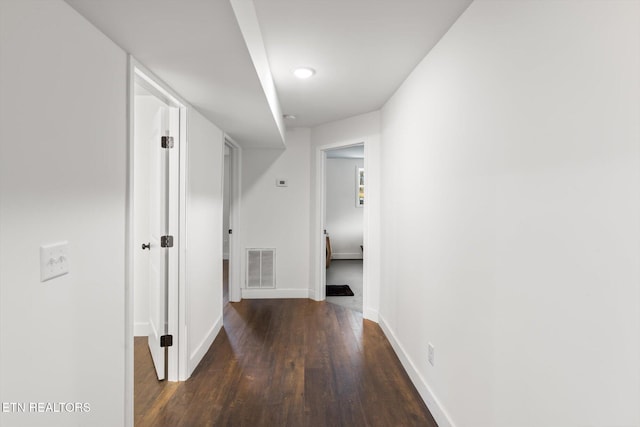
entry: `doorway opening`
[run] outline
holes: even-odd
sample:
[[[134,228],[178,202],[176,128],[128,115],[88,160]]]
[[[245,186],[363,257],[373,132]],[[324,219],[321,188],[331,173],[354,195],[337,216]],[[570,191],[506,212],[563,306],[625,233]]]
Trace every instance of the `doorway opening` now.
[[[364,285],[364,236],[365,180],[365,160],[364,143],[351,145],[323,150],[322,173],[323,199],[321,216],[323,220],[325,270],[323,286],[327,302],[343,306],[363,313]]]
[[[223,179],[223,303],[232,302],[237,302],[241,301],[240,278],[240,231],[237,226],[239,222],[241,193],[240,181],[241,147],[229,137],[225,136]]]
[[[231,181],[231,163],[232,149],[228,143],[225,143],[224,152],[223,181],[223,228],[222,232],[223,240],[223,304],[227,304],[229,301],[229,274],[230,242],[233,232],[233,230],[230,225]]]
[[[183,137],[184,105],[166,91],[141,69],[134,66],[132,72],[131,112],[132,116],[130,183],[131,199],[130,245],[132,306],[134,341],[146,340],[150,356],[153,362],[158,380],[178,381],[178,332],[179,234],[179,208],[180,162],[179,150]]]

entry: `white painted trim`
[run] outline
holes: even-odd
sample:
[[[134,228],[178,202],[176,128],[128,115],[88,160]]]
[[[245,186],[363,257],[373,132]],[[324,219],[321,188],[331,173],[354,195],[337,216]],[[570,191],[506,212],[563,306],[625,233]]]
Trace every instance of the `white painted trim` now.
[[[127,83],[127,166],[126,189],[125,254],[125,290],[124,294],[125,310],[125,329],[124,334],[125,340],[124,383],[125,387],[124,394],[125,399],[124,410],[124,427],[134,427],[134,322],[133,257],[133,252],[135,245],[133,234],[133,203],[134,173],[133,169],[134,161],[134,108],[133,110],[135,92],[134,87],[134,66],[132,57],[128,54],[127,59],[128,64]]]
[[[180,106],[176,113],[170,110],[171,129],[179,129],[179,137],[174,139],[174,149],[169,150],[168,154],[170,158],[169,167],[169,210],[168,233],[174,236],[174,248],[168,251],[167,333],[173,336],[175,345],[168,348],[168,381],[179,381],[180,372],[184,369],[184,360],[182,356],[187,343],[185,334],[181,333],[186,315],[186,303],[184,296],[186,266],[185,257],[186,242],[185,223],[186,199],[185,195],[186,181],[186,158],[187,142],[185,137],[186,125],[186,110],[185,106]],[[178,204],[171,202],[176,197],[177,195]]]
[[[224,133],[222,135],[221,153],[220,174],[220,186],[219,190],[222,197],[222,214],[223,218],[222,220],[223,224],[222,235],[223,239],[222,248],[222,261],[229,261],[229,245],[226,245],[226,251],[224,241],[225,237],[230,240],[228,233],[228,229],[231,228],[229,222],[227,225],[227,229],[224,228],[224,223],[225,219],[224,216],[225,196],[224,198],[225,190],[225,179],[226,169],[231,167],[229,165],[232,154],[231,147],[227,145],[226,139]],[[227,162],[227,166],[225,169],[225,161],[228,156],[229,162]],[[231,212],[230,205],[228,215],[230,216]],[[229,204],[231,201],[231,197],[229,197]],[[221,284],[223,279],[221,277]]]
[[[230,171],[231,181],[230,196],[229,227],[233,230],[233,234],[229,237],[229,301],[234,302],[239,302],[242,298],[241,286],[242,278],[243,252],[240,244],[241,240],[242,232],[240,228],[241,198],[241,169],[242,149],[234,140],[225,134],[225,142],[230,148]]]
[[[223,320],[222,314],[214,323],[203,339],[200,343],[192,353],[189,358],[187,377],[190,377],[193,372],[207,352],[213,343],[215,339],[222,328]]]
[[[359,260],[363,259],[363,254],[362,252],[358,253],[337,253],[333,252],[331,257],[332,259],[341,260]]]
[[[309,298],[309,289],[252,289],[242,288],[242,298],[251,299],[273,299],[277,298],[290,299],[295,299],[300,298],[304,299]]]
[[[384,333],[394,350],[405,370],[437,423],[439,427],[456,427],[454,423],[446,410],[422,376],[419,372],[414,364],[390,327],[382,315],[379,315],[379,324]]]
[[[144,337],[148,336],[149,332],[149,322],[135,322],[134,325],[134,336],[137,337]]]
[[[324,192],[325,186],[323,185],[325,164],[326,160],[326,152],[321,149],[321,147],[317,147],[316,152],[316,164],[315,166],[316,174],[315,178],[316,210],[313,214],[315,218],[312,231],[311,249],[313,254],[315,247],[317,250],[313,264],[315,280],[310,286],[312,298],[317,301],[322,301],[326,299],[326,289],[324,285],[326,282],[326,237],[324,233],[324,228],[325,220],[324,216],[325,210],[325,197]]]
[[[169,372],[169,381],[183,381],[187,379],[188,363],[187,355],[189,346],[188,337],[188,315],[187,304],[188,298],[186,253],[187,249],[187,214],[187,199],[188,177],[187,171],[188,153],[188,130],[189,124],[188,107],[183,106],[180,111],[179,157],[179,181],[178,232],[178,279],[176,296],[177,308],[176,319],[169,323],[170,331],[175,331],[173,340],[179,344],[169,348],[170,358],[173,353],[177,360],[175,366],[175,376],[171,376],[171,368]]]
[[[317,211],[314,216],[312,239],[312,252],[315,248],[317,252],[314,257],[314,281],[311,285],[309,294],[314,300],[321,301],[326,299],[326,272],[325,263],[326,244],[323,232],[326,227],[326,187],[325,183],[326,169],[326,152],[331,149],[342,148],[363,144],[365,154],[364,163],[365,173],[371,173],[369,162],[370,155],[368,153],[371,142],[369,138],[337,142],[316,147],[316,172],[315,181],[316,207]],[[369,303],[370,297],[370,279],[373,273],[373,265],[368,261],[371,249],[355,259],[363,259],[363,318],[377,322],[377,307],[370,307]],[[370,248],[370,236],[371,230],[369,218],[370,212],[369,203],[365,203],[363,209],[363,247]],[[369,317],[370,313],[374,317]]]
[[[379,312],[370,308],[364,308],[363,311],[363,316],[364,318],[377,323],[379,322]]]
[[[132,72],[136,75],[143,79],[156,90],[160,92],[164,99],[163,101],[168,100],[172,102],[174,107],[192,108],[186,100],[185,100],[167,84],[150,70],[136,59],[134,57],[130,56],[132,64]]]
[[[177,149],[171,152],[173,159],[171,163],[175,168],[170,173],[178,177],[177,189],[175,180],[171,181],[174,187],[171,191],[178,195],[180,205],[171,207],[169,230],[177,244],[174,251],[169,251],[169,261],[168,330],[174,337],[174,346],[169,348],[168,371],[167,381],[177,381],[186,370],[187,364],[186,351],[187,347],[187,334],[180,331],[186,331],[185,268],[185,221],[186,199],[185,195],[186,183],[186,155],[187,109],[192,107],[156,75],[129,54],[129,103],[128,108],[130,124],[129,129],[129,160],[128,200],[130,204],[127,214],[128,232],[127,276],[130,281],[128,293],[130,300],[125,302],[128,308],[127,313],[130,317],[125,320],[127,329],[130,334],[126,339],[131,348],[127,353],[127,357],[132,359],[125,364],[125,383],[131,382],[131,391],[126,393],[126,423],[133,426],[133,276],[133,251],[135,247],[133,240],[133,165],[133,139],[134,113],[133,109],[135,76],[139,76],[173,103],[179,109],[180,133],[177,143]],[[126,369],[129,362],[131,364],[130,369]],[[129,415],[129,405],[132,411]]]
[[[371,199],[370,191],[365,193],[365,202],[363,208],[363,247],[368,249],[363,254],[363,315],[364,319],[375,320],[367,316],[373,310],[369,303],[371,290],[370,281],[372,265],[369,261],[371,250],[371,244],[370,235],[371,231],[370,222],[370,202],[366,202]],[[366,188],[371,188],[369,176],[373,173],[370,167],[370,143],[364,142],[364,156],[365,182]]]

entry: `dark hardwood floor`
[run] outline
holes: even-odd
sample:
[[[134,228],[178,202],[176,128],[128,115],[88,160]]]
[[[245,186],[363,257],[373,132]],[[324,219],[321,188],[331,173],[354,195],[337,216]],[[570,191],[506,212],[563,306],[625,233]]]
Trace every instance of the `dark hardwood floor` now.
[[[378,325],[363,319],[360,313],[332,304],[301,299],[283,300],[244,300],[239,303],[226,303],[223,329],[190,379],[181,383],[160,382],[156,380],[145,338],[135,338],[135,427],[270,426],[350,426],[438,426],[418,394]]]

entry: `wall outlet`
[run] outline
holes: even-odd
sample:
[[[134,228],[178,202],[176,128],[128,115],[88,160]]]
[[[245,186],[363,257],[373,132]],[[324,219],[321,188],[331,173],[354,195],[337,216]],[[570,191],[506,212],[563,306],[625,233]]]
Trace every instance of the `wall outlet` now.
[[[428,343],[428,361],[432,366],[436,366],[434,364],[435,353],[435,349],[432,343]]]
[[[277,179],[276,182],[276,186],[281,187],[287,187],[288,185],[288,180],[286,179]]]

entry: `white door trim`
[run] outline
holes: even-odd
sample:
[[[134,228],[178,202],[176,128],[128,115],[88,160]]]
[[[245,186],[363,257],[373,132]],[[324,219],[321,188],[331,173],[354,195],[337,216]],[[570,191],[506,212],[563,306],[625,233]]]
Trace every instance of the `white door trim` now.
[[[371,142],[367,138],[355,140],[338,142],[316,147],[315,158],[316,163],[315,168],[315,203],[316,209],[312,242],[314,255],[314,278],[310,296],[316,300],[321,301],[326,299],[326,270],[325,266],[326,258],[326,243],[324,233],[326,221],[326,152],[333,149],[349,147],[363,144],[365,153],[364,165],[367,176],[367,184],[372,181],[369,178],[370,174],[379,174],[379,171],[371,168],[370,154]],[[374,273],[370,260],[370,255],[375,248],[371,248],[370,204],[366,201],[374,191],[367,191],[368,196],[363,207],[363,245],[365,249],[363,256],[363,316],[368,319],[377,321],[377,307],[370,307],[371,295],[370,279]]]
[[[169,227],[174,237],[175,250],[170,252],[169,264],[170,268],[168,324],[169,333],[173,335],[173,346],[169,348],[168,381],[178,381],[187,368],[186,364],[188,360],[184,355],[187,350],[186,318],[185,281],[185,261],[184,252],[186,197],[185,199],[186,179],[186,171],[185,167],[187,143],[186,114],[190,105],[160,79],[133,57],[128,55],[128,92],[127,113],[128,119],[127,154],[126,222],[125,231],[126,236],[125,261],[125,416],[124,424],[128,427],[133,427],[134,419],[134,326],[133,275],[133,252],[138,248],[134,239],[133,197],[134,175],[134,118],[135,76],[141,77],[167,100],[179,108],[179,124],[178,151],[174,154],[178,161],[174,163],[179,182],[177,186],[179,205],[172,207],[171,221]]]
[[[127,89],[127,158],[125,232],[125,358],[125,394],[124,423],[125,427],[134,427],[134,320],[133,279],[133,252],[135,248],[134,235],[132,229],[134,223],[133,212],[133,188],[134,136],[134,121],[133,117],[134,111],[135,84],[133,59],[129,54],[128,58]]]
[[[230,194],[229,228],[233,230],[232,234],[229,238],[229,302],[237,302],[241,301],[241,280],[242,276],[241,271],[242,249],[240,244],[242,232],[240,228],[241,196],[241,164],[242,148],[230,137],[225,134],[225,143],[231,150],[229,163],[231,183]]]

